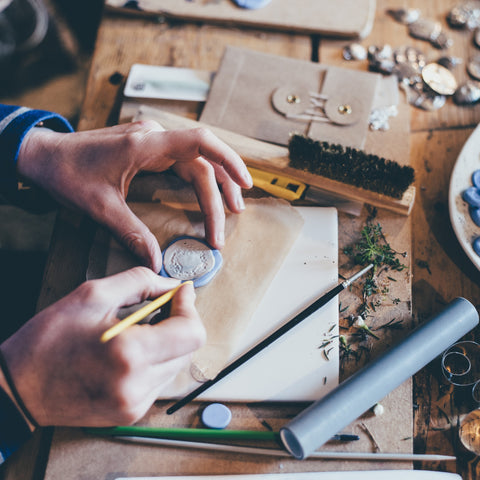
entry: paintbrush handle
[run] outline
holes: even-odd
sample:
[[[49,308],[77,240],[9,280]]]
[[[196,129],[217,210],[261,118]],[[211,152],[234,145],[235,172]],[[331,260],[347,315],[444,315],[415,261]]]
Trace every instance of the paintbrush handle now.
[[[111,327],[104,332],[100,338],[101,343],[106,343],[129,327],[139,322],[171,300],[175,294],[181,287],[187,283],[194,283],[191,281],[187,281],[182,283],[173,289],[167,292],[136,311]]]
[[[278,432],[268,431],[228,430],[222,430],[199,428],[168,428],[154,427],[132,426],[116,426],[118,427],[94,428],[87,428],[84,430],[95,435],[116,436],[133,436],[147,438],[153,438],[195,440],[201,440],[205,439],[214,440],[246,440],[279,441]]]
[[[131,426],[102,427],[98,428],[84,428],[85,432],[96,435],[105,436],[132,436],[144,438],[152,438],[186,440],[239,440],[270,441],[279,442],[279,431],[273,431],[230,430],[223,429],[189,428],[153,427],[136,426],[136,425]],[[359,440],[358,435],[344,433],[335,435],[330,439],[334,441],[347,442]]]
[[[178,410],[225,377],[275,341],[322,307],[339,294],[342,290],[346,288],[353,282],[370,270],[374,266],[371,264],[366,267],[341,283],[334,287],[295,316],[290,320],[238,358],[218,373],[215,378],[207,381],[201,385],[196,389],[167,409],[167,414],[171,414]]]
[[[322,307],[339,294],[345,287],[344,282],[333,288],[303,310],[290,320],[238,358],[218,373],[216,377],[203,383],[196,389],[167,409],[167,414],[172,414],[194,399],[209,388],[217,383],[275,341]]]

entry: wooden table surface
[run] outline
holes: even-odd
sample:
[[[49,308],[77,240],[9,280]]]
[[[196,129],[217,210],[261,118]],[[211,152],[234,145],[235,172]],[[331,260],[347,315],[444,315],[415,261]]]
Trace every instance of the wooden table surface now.
[[[480,119],[480,105],[473,107],[457,107],[450,99],[444,107],[432,113],[411,107],[411,165],[415,168],[417,195],[414,209],[408,219],[379,210],[378,216],[393,247],[407,253],[408,275],[404,276],[401,312],[409,326],[417,324],[439,311],[455,297],[464,296],[477,307],[480,303],[480,274],[463,252],[451,227],[448,211],[448,190],[451,171],[462,146]],[[105,13],[99,32],[79,128],[85,130],[115,124],[118,119],[123,85],[131,65],[138,63],[217,70],[225,45],[234,45],[291,57],[353,68],[366,69],[366,62],[346,62],[341,55],[342,47],[350,42],[312,36],[178,22],[160,22],[150,18],[131,18]],[[458,472],[466,480],[480,479],[480,467],[478,459],[462,450],[457,438],[458,417],[472,406],[463,391],[457,391],[442,381],[437,362],[433,362],[413,378],[413,445],[415,453],[457,454],[457,463],[415,463],[414,468]],[[63,210],[58,217],[38,309],[43,308],[69,292],[84,280],[94,227],[90,221]],[[418,47],[434,60],[443,54],[425,42],[409,37],[405,26],[395,22],[385,13],[387,8],[416,7],[421,9],[423,16],[438,19],[445,25],[445,15],[458,0],[438,0],[434,2],[378,0],[375,24],[372,33],[361,42],[366,46],[390,44],[394,47],[409,45]],[[51,432],[47,429],[36,435],[1,472],[3,479],[43,479]],[[475,51],[470,32],[447,30],[455,41],[448,53],[465,59]],[[347,245],[362,225],[366,213],[358,220],[343,214],[339,217],[340,247]],[[454,72],[459,81],[464,81],[467,76],[462,65]],[[195,117],[199,112],[196,106],[189,111],[179,112]],[[244,472],[257,472],[256,466],[249,463]],[[479,328],[468,337],[480,341]],[[276,471],[270,464],[258,472]]]

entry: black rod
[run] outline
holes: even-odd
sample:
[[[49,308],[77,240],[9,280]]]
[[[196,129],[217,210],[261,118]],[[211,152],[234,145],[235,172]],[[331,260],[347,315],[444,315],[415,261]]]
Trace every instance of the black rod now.
[[[228,365],[218,373],[214,379],[208,380],[167,409],[167,415],[172,414],[190,402],[202,393],[235,370],[297,325],[326,304],[354,281],[373,267],[373,263],[336,286],[316,300],[302,311],[295,316],[245,353]]]

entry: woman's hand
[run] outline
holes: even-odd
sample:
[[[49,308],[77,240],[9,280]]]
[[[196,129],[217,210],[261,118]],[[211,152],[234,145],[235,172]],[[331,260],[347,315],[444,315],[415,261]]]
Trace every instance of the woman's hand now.
[[[70,294],[38,314],[0,346],[17,389],[26,407],[39,425],[88,426],[106,426],[132,423],[142,417],[157,398],[165,385],[189,360],[190,354],[205,342],[205,331],[194,305],[195,294],[192,285],[187,284],[181,287],[172,300],[170,317],[154,325],[134,325],[106,343],[99,342],[101,334],[118,321],[116,314],[118,308],[157,296],[178,285],[178,280],[162,278],[145,267],[138,267],[104,279],[86,282]]]
[[[41,128],[33,128],[23,141],[18,160],[18,172],[46,190],[61,203],[83,210],[96,221],[108,227],[115,236],[157,273],[161,267],[161,255],[158,243],[152,233],[129,209],[125,201],[132,178],[140,171],[160,172],[171,168],[181,177],[193,185],[205,219],[206,239],[214,248],[222,248],[224,241],[224,229],[225,215],[220,188],[230,211],[238,213],[244,209],[241,188],[250,188],[252,184],[251,178],[242,160],[234,151],[205,128],[176,131],[165,131],[153,120],[76,133],[59,133]]]

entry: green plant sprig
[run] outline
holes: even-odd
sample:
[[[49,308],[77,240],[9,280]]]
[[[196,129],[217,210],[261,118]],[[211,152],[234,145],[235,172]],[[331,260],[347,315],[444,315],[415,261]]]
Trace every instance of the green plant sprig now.
[[[385,265],[396,271],[400,271],[406,268],[397,257],[401,255],[405,256],[405,254],[401,254],[391,248],[390,244],[386,241],[380,224],[367,223],[361,230],[361,239],[352,247],[348,247],[343,251],[348,255],[352,256],[356,264],[365,265],[372,263],[374,264],[374,270]]]
[[[360,231],[361,236],[358,242],[344,249],[344,253],[348,256],[357,264],[361,265],[374,264],[374,268],[364,278],[362,288],[362,302],[355,314],[365,319],[372,316],[383,301],[379,298],[388,294],[389,290],[388,285],[379,285],[378,280],[381,274],[390,270],[395,271],[402,271],[408,267],[400,261],[407,254],[398,252],[391,247],[384,235],[380,224],[374,222],[372,216]],[[350,337],[362,342],[369,337],[380,340],[378,335],[374,331],[385,329],[393,329],[402,328],[401,321],[391,321],[379,328],[372,328],[367,325],[356,325],[357,329]],[[361,344],[354,349],[353,345],[346,342],[346,336],[340,339],[340,347],[343,360],[353,356],[358,361]],[[350,321],[349,330],[354,326],[353,320],[356,316],[349,314]],[[387,276],[388,281],[397,281],[393,277]],[[398,304],[401,299],[394,298],[393,303]]]

